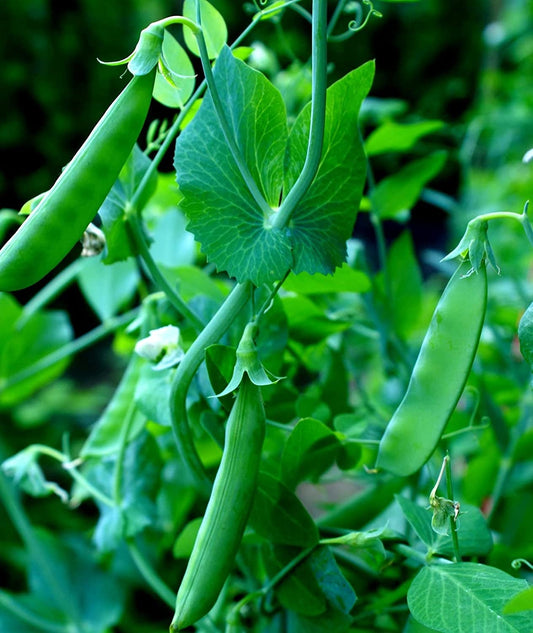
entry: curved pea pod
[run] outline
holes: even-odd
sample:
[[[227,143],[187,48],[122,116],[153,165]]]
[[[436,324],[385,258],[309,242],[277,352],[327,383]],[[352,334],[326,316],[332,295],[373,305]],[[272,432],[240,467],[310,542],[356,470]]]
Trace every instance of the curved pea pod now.
[[[531,303],[525,311],[520,320],[518,327],[518,337],[520,346],[520,350],[523,357],[533,371],[533,303]]]
[[[0,291],[13,291],[25,288],[39,281],[61,261],[82,236],[85,229],[95,216],[117,178],[139,135],[147,115],[151,99],[155,76],[155,70],[149,74],[134,77],[109,107],[86,140],[50,190],[17,231],[0,251]]]
[[[379,445],[376,467],[400,476],[409,476],[421,468],[433,453],[462,393],[475,357],[486,310],[487,284],[486,268],[484,262],[477,272],[471,272],[469,261],[465,261],[457,269],[445,289],[437,305],[414,366],[405,396],[391,418]]]
[[[170,627],[170,631],[177,631],[189,626],[208,613],[215,603],[226,579],[232,569],[253,502],[256,489],[261,454],[265,431],[265,414],[260,389],[244,374],[227,422],[223,454],[210,497],[186,570],[177,594],[175,614]]]

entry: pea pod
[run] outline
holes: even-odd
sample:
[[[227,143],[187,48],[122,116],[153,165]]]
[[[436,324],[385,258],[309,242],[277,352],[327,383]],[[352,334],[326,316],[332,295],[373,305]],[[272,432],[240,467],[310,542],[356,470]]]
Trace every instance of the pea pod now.
[[[484,262],[477,272],[471,272],[469,261],[464,261],[455,272],[441,296],[424,339],[404,397],[391,419],[380,442],[376,466],[399,476],[409,476],[418,470],[431,456],[462,393],[473,363],[479,340],[486,310],[487,290],[486,268]]]
[[[213,486],[211,495],[183,578],[177,594],[175,614],[170,627],[170,631],[177,631],[192,624],[208,613],[215,603],[234,562],[254,499],[261,454],[265,431],[265,415],[259,386],[253,384],[245,373],[227,422],[223,455]]]
[[[39,281],[61,261],[80,238],[87,226],[93,219],[117,178],[132,149],[145,121],[151,99],[155,75],[155,70],[147,75],[134,77],[106,111],[87,139],[50,190],[27,219],[0,251],[0,291],[12,291],[25,288]]]

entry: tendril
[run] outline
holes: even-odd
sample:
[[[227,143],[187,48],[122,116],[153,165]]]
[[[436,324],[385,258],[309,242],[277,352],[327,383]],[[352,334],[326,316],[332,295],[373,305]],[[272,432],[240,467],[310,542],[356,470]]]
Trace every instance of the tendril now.
[[[358,2],[351,3],[346,7],[346,11],[351,10],[355,11],[355,18],[348,23],[347,31],[336,35],[329,34],[328,41],[337,42],[343,41],[351,37],[356,33],[364,29],[367,24],[372,17],[382,18],[383,14],[379,11],[375,9],[372,0],[362,0],[362,3]],[[368,6],[368,11],[365,17],[364,13],[364,9],[362,5]]]
[[[533,571],[533,564],[531,563],[527,560],[522,558],[517,558],[519,559],[514,559],[511,563],[512,568],[515,569],[519,569],[524,565],[528,567],[529,569]]]

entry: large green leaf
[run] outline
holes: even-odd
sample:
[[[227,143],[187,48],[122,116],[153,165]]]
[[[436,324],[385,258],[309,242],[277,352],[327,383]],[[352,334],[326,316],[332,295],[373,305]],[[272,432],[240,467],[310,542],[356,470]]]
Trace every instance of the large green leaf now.
[[[183,198],[180,205],[189,219],[188,228],[200,243],[209,260],[219,269],[240,280],[249,279],[258,285],[282,277],[291,264],[290,244],[285,234],[280,230],[264,229],[265,219],[249,191],[229,149],[218,121],[211,97],[208,92],[194,118],[177,140],[175,158],[177,179]],[[229,125],[250,172],[269,205],[277,207],[282,186],[283,156],[286,148],[287,130],[285,107],[280,93],[264,76],[233,56],[229,48],[224,46],[215,66],[215,79]]]
[[[525,580],[517,579],[496,568],[476,563],[458,563],[447,565],[436,565],[425,567],[418,573],[408,592],[408,606],[414,618],[426,626],[442,633],[471,633],[476,630],[485,633],[530,633],[533,629],[533,612],[527,612],[503,616],[503,609],[509,600],[528,586]]]
[[[346,241],[351,235],[359,207],[366,175],[366,160],[358,126],[359,107],[370,90],[374,74],[374,62],[367,62],[335,83],[328,89],[323,149],[319,168],[313,183],[294,211],[290,226],[290,230],[295,262],[293,269],[295,273],[301,272],[330,274],[346,260]],[[286,171],[284,189],[285,195],[297,180],[305,162],[310,123],[311,108],[309,104],[298,117],[291,131],[286,159]]]

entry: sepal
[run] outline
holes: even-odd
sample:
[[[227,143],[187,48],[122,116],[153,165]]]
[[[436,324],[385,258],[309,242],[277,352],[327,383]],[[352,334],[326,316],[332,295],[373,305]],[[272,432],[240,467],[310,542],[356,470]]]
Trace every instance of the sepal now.
[[[265,386],[274,384],[281,379],[275,376],[270,372],[265,369],[259,360],[254,339],[257,327],[255,322],[250,322],[246,326],[236,351],[236,361],[233,374],[226,388],[221,392],[216,394],[218,398],[227,395],[236,390],[239,386],[246,372],[251,382],[257,386]]]

